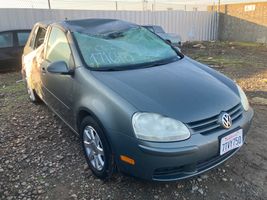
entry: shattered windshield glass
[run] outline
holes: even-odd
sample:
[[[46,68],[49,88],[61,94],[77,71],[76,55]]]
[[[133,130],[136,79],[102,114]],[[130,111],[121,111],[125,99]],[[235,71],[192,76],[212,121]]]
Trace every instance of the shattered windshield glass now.
[[[177,53],[167,44],[162,40],[152,33],[144,28],[140,27],[135,27],[127,30],[110,32],[103,34],[93,35],[84,33],[74,32],[74,36],[76,39],[81,52],[83,58],[86,63],[89,67],[96,68],[107,68],[126,67],[140,65],[145,66],[154,63],[155,65],[164,61],[178,59]]]

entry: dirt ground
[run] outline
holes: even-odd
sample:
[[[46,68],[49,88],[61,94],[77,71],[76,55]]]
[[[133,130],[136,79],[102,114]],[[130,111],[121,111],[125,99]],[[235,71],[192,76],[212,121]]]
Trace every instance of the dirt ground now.
[[[248,96],[255,113],[254,120],[245,144],[237,154],[219,167],[192,179],[168,183],[146,182],[119,174],[115,175],[111,180],[103,182],[95,178],[87,167],[78,138],[43,104],[36,105],[29,102],[19,72],[0,74],[0,199],[60,199],[184,199],[267,199],[267,107],[266,103],[267,95],[267,46],[257,44],[220,42],[186,44],[182,49],[185,54],[200,61],[208,64],[237,81],[244,89]]]

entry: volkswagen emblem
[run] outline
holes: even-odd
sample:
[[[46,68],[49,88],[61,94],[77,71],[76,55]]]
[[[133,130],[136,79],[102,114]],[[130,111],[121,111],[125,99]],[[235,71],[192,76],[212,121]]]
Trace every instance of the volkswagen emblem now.
[[[222,126],[227,129],[231,127],[232,125],[232,121],[231,117],[228,113],[224,112],[219,116],[219,121]]]

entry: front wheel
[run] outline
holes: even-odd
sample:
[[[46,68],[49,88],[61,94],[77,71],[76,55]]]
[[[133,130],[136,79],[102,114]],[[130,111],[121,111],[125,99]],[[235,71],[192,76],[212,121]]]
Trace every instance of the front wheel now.
[[[80,128],[80,134],[82,142],[82,145],[85,157],[88,164],[94,175],[101,179],[105,179],[111,177],[114,170],[114,161],[110,147],[103,130],[96,121],[92,117],[88,116],[82,120],[82,122]]]

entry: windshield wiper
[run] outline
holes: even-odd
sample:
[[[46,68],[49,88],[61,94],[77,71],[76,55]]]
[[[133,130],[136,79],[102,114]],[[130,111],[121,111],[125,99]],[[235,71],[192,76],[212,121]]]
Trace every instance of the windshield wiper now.
[[[95,71],[118,71],[127,70],[125,68],[121,67],[100,67],[98,68],[91,68]]]
[[[174,58],[165,59],[157,61],[152,62],[145,64],[147,63],[143,64],[144,69],[145,68],[152,67],[163,65],[165,65],[176,61],[179,60],[177,57],[172,57]]]

